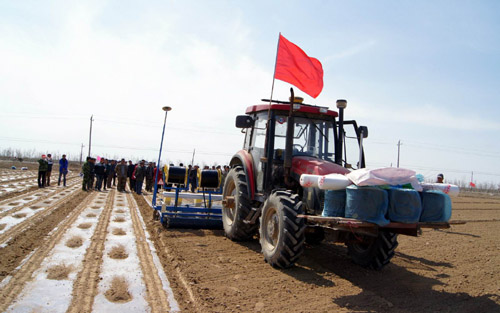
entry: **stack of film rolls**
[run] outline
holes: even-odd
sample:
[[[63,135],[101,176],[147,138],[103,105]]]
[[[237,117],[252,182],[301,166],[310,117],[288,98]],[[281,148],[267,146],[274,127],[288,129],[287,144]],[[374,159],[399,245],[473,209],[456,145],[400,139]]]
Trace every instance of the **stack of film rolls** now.
[[[302,174],[300,178],[300,185],[307,188],[314,188],[316,187],[323,190],[343,190],[347,188],[347,186],[351,185],[352,183],[349,178],[342,174],[315,175],[311,174]],[[454,197],[458,195],[460,190],[458,186],[452,184],[440,183],[420,183],[424,191],[433,190],[437,190],[449,195],[449,196]]]
[[[221,171],[219,170],[200,170],[198,174],[199,182],[199,187],[206,188],[217,188],[220,186],[221,180]]]

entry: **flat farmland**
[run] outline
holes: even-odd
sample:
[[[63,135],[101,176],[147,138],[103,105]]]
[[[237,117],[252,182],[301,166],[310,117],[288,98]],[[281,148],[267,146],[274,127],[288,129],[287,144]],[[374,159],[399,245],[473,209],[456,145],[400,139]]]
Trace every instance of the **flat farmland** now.
[[[257,239],[239,243],[228,240],[220,230],[166,229],[155,219],[149,205],[151,194],[140,196],[129,193],[118,193],[114,188],[105,192],[81,192],[81,179],[76,175],[68,180],[68,187],[33,188],[34,172],[21,173],[4,170],[0,172],[0,183],[6,185],[0,197],[0,311],[13,312],[110,312],[117,309],[126,312],[442,312],[500,312],[500,197],[468,194],[453,199],[453,219],[468,222],[445,230],[425,230],[420,237],[399,236],[397,252],[391,263],[381,271],[368,270],[351,263],[345,245],[325,241],[318,245],[306,246],[305,252],[295,267],[285,270],[274,269],[264,262]]]

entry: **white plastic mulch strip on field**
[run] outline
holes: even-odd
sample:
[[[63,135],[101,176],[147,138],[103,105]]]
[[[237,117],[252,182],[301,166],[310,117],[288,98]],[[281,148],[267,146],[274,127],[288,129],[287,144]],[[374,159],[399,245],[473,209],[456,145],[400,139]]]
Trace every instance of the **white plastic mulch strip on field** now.
[[[24,190],[31,187],[36,186],[37,186],[37,182],[33,180],[34,181],[21,181],[9,183],[10,182],[5,182],[1,184],[0,185],[0,196],[11,192]]]
[[[25,220],[30,218],[36,214],[43,211],[48,207],[54,202],[57,201],[60,195],[54,195],[54,196],[47,198],[28,207],[23,208],[14,214],[5,216],[0,219],[0,224],[5,224],[4,229],[0,230],[0,234],[4,233],[14,226],[24,221]],[[76,185],[68,188],[69,193],[74,192],[80,187]]]
[[[73,283],[82,267],[82,262],[97,224],[100,215],[105,205],[94,203],[99,199],[95,199],[82,213],[71,227],[66,231],[61,240],[54,248],[42,263],[40,268],[33,275],[34,279],[27,284],[15,302],[8,308],[7,312],[65,312],[68,308],[72,298]],[[68,267],[70,271],[67,278],[62,280],[48,279],[48,270],[56,266],[64,266]],[[80,237],[82,240],[82,245],[77,247],[71,248],[65,245],[73,237]],[[85,224],[91,227],[84,229],[77,227]],[[89,213],[92,217],[88,217]]]
[[[115,199],[113,210],[108,227],[108,232],[101,270],[101,280],[98,287],[98,293],[95,298],[93,308],[95,312],[112,312],[116,311],[125,312],[145,312],[150,310],[146,297],[146,291],[137,251],[135,237],[133,232],[132,219],[130,213],[130,206],[125,195],[117,193]],[[105,296],[105,292],[111,288],[111,284],[114,278],[124,278],[128,287],[128,291],[131,296],[131,300],[124,303],[118,303],[110,302]],[[109,254],[113,248],[120,245],[124,247],[128,256],[126,259],[112,259]],[[119,228],[125,231],[125,235],[120,236],[112,234],[114,228]],[[116,221],[121,219],[121,222]]]
[[[7,212],[15,207],[22,205],[35,200],[38,198],[43,197],[49,196],[58,192],[60,188],[64,188],[70,190],[66,187],[61,187],[57,188],[51,187],[52,188],[42,189],[35,193],[22,196],[16,196],[11,199],[7,199],[0,202],[0,212]],[[70,191],[63,191],[57,194],[63,196]]]
[[[0,182],[2,182],[14,180],[18,179],[29,178],[37,176],[37,172],[33,171],[14,172],[13,173],[11,169],[9,173],[9,171],[4,171],[0,172],[1,177],[0,178]]]
[[[180,308],[177,302],[174,297],[173,290],[171,289],[169,281],[164,271],[159,258],[156,250],[150,238],[149,234],[146,230],[146,239],[152,254],[153,261],[157,270],[163,286],[163,289],[167,295],[170,308],[170,312],[180,312]],[[139,207],[136,208],[141,224],[142,229],[147,229],[141,213],[139,211]]]

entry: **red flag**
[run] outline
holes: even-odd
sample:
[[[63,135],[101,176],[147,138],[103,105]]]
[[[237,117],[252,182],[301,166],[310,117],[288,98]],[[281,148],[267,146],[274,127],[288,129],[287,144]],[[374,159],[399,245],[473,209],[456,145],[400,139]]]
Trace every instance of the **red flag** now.
[[[323,70],[320,61],[315,58],[308,57],[306,53],[301,48],[287,40],[287,39],[280,34],[275,71],[275,78],[289,83],[295,86],[315,99],[319,95],[323,88]]]
[[[474,187],[475,189],[476,185],[476,184],[472,182],[470,182],[470,187]]]

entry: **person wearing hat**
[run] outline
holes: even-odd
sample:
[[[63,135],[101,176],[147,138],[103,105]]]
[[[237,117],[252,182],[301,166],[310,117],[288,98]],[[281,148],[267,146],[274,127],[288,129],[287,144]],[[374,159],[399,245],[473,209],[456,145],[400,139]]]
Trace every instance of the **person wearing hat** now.
[[[46,184],[46,173],[48,169],[48,164],[46,155],[42,155],[41,157],[42,158],[38,160],[39,165],[38,176],[38,184],[39,188],[44,188]]]
[[[437,181],[435,182],[439,183],[443,183],[444,181],[443,182],[444,178],[444,175],[440,173],[440,174],[437,175]]]

